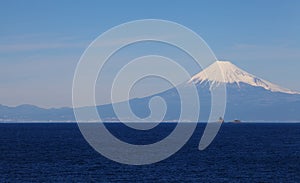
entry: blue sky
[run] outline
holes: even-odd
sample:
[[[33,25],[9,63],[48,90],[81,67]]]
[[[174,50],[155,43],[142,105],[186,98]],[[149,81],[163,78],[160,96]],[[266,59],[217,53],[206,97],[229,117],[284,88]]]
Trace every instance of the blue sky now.
[[[0,104],[12,106],[26,103],[46,107],[52,107],[71,106],[72,79],[76,65],[81,55],[89,44],[99,35],[110,28],[129,21],[149,18],[170,20],[181,24],[191,29],[200,35],[208,44],[220,60],[229,60],[243,69],[260,77],[285,87],[300,91],[299,73],[300,63],[300,1],[280,1],[275,0],[257,1],[252,1],[143,1],[83,1],[79,2],[71,1],[1,1],[0,16]]]

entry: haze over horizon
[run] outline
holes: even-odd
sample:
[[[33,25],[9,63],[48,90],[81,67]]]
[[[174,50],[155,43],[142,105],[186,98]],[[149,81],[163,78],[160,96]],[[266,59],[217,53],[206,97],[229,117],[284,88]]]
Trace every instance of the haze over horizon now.
[[[201,36],[211,48],[219,60],[228,60],[239,67],[254,75],[291,90],[300,91],[300,85],[298,79],[300,75],[300,38],[298,34],[300,30],[300,2],[262,1],[241,2],[237,1],[223,2],[192,2],[186,3],[178,1],[172,3],[157,1],[146,2],[132,1],[132,3],[110,1],[102,2],[93,1],[89,2],[70,3],[72,1],[63,1],[59,4],[52,2],[43,2],[29,1],[23,2],[5,1],[0,8],[0,22],[1,26],[0,35],[0,104],[11,106],[23,104],[31,104],[46,108],[55,107],[71,106],[72,98],[72,82],[75,69],[81,55],[90,43],[99,35],[109,29],[120,24],[138,19],[153,18],[163,19],[177,22],[191,29]],[[121,60],[129,60],[145,54],[162,54],[172,57],[180,62],[184,60],[188,63],[189,58],[175,49],[163,45],[151,44],[130,47],[112,58],[112,64],[107,66],[107,70],[104,74],[104,78],[111,76],[109,71],[118,69]],[[140,92],[145,92],[154,87],[157,81],[150,81]],[[194,75],[202,69],[183,63]],[[108,94],[103,91],[98,97],[100,103],[105,103]],[[164,10],[168,5],[168,13]],[[99,88],[106,88],[105,84]]]

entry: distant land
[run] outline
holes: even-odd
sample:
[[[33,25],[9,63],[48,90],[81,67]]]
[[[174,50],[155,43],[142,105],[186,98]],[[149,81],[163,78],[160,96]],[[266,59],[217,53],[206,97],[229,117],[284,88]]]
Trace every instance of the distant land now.
[[[237,118],[242,121],[255,122],[300,122],[300,93],[284,88],[255,76],[239,68],[230,62],[226,61],[217,61],[199,73],[193,76],[191,80],[179,87],[188,87],[191,82],[195,83],[199,93],[201,109],[200,113],[200,121],[206,121],[210,112],[210,88],[217,86],[225,81],[227,92],[227,104],[225,116],[225,121],[232,121]],[[0,121],[5,122],[71,122],[75,121],[73,109],[68,107],[46,109],[31,105],[24,104],[16,107],[11,107],[0,105]],[[178,119],[180,111],[180,99],[175,87],[168,90],[148,97],[133,99],[129,101],[133,111],[138,117],[147,117],[150,113],[148,106],[149,99],[155,96],[159,96],[165,99],[168,109],[164,121],[172,121]],[[96,106],[103,121],[118,121],[110,103],[106,105]],[[218,67],[223,73],[217,73]],[[96,120],[91,118],[91,121]],[[86,108],[82,108],[84,111]]]

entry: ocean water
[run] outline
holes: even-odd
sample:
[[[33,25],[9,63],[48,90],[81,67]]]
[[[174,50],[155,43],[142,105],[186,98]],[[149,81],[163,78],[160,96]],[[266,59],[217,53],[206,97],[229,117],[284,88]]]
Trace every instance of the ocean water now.
[[[98,153],[85,141],[80,132],[77,124],[58,123],[54,124],[7,124],[1,123],[0,128],[0,182],[300,182],[300,124],[254,124],[244,123],[236,124],[224,123],[212,144],[205,151],[199,151],[197,147],[205,124],[198,124],[194,134],[187,144],[177,153],[165,160],[151,165],[136,166],[120,164],[107,159]],[[122,140],[137,144],[152,143],[165,137],[173,130],[176,124],[161,124],[150,132],[140,132],[129,129],[120,124],[107,124],[108,129]]]

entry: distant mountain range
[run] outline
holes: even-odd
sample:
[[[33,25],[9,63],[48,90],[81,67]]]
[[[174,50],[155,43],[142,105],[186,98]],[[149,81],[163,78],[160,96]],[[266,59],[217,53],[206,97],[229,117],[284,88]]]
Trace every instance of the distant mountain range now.
[[[300,93],[279,86],[250,74],[227,61],[217,61],[199,73],[193,76],[187,83],[183,83],[180,87],[189,87],[189,83],[196,83],[201,105],[200,117],[200,121],[207,121],[210,112],[211,94],[210,92],[212,88],[224,83],[226,84],[227,92],[227,103],[225,117],[225,121],[230,121],[237,119],[244,121],[271,121],[275,122],[282,121],[300,121]],[[0,105],[0,120],[3,121],[66,121],[75,121],[72,107],[45,109],[30,105],[22,105],[15,107],[11,107]],[[168,107],[164,120],[169,121],[178,119],[180,111],[180,98],[175,87],[168,90],[148,97],[133,99],[129,101],[133,111],[138,117],[147,117],[150,113],[148,106],[149,100],[154,96],[160,96],[164,99]],[[116,121],[117,119],[111,104],[96,106],[103,121]],[[86,108],[82,108],[84,111]]]

